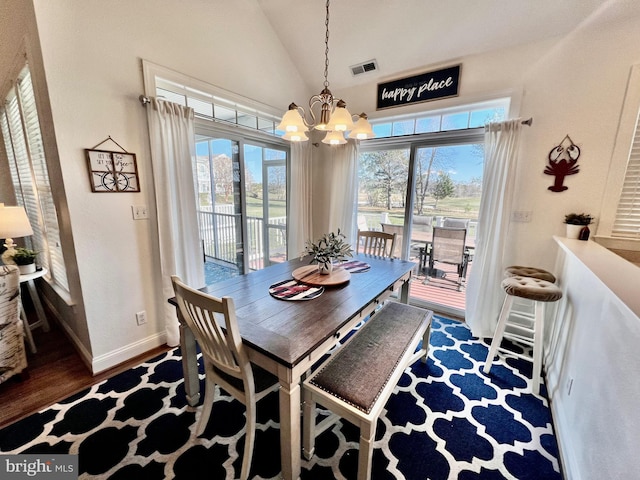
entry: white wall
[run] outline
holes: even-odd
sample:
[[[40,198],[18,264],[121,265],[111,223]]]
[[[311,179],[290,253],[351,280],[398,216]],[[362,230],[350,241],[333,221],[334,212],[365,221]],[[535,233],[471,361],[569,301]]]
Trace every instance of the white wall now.
[[[85,306],[88,337],[78,336],[96,372],[162,343],[164,299],[160,295],[156,225],[155,220],[132,221],[131,205],[149,205],[152,218],[155,213],[149,155],[146,114],[137,97],[143,92],[141,59],[145,59],[242,95],[284,109],[292,97],[308,97],[303,83],[268,23],[254,0],[218,1],[190,1],[187,8],[182,2],[150,0],[127,1],[112,0],[107,4],[97,0],[34,0],[34,7],[51,105],[52,123],[43,127],[55,133],[77,255],[78,274]],[[93,147],[109,136],[137,157],[141,186],[141,193],[96,194],[90,191],[84,149]],[[21,0],[9,0],[9,8],[17,17],[25,14]],[[148,324],[136,326],[135,312],[147,310]],[[16,53],[2,51],[3,61]],[[115,145],[107,143],[103,147],[118,150]]]

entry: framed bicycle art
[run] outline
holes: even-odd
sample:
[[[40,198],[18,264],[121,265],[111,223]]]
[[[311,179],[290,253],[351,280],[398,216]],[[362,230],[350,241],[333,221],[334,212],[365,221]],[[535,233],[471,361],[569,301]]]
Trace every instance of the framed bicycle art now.
[[[92,192],[140,192],[138,173],[136,159],[136,155],[125,151],[121,152],[91,149],[85,149]]]

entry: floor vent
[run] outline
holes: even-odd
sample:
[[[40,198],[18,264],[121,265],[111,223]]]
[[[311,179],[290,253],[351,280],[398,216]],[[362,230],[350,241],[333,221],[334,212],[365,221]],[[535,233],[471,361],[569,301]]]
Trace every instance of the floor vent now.
[[[376,60],[371,60],[366,62],[351,66],[350,69],[354,76],[374,71],[376,71],[378,68]]]

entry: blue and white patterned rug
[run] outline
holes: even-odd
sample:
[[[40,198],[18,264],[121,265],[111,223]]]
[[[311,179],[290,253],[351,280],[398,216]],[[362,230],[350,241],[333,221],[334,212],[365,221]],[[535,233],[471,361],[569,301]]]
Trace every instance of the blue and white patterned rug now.
[[[373,458],[373,479],[441,480],[500,479],[561,479],[557,448],[547,399],[530,393],[531,363],[513,358],[495,363],[488,377],[481,372],[488,346],[472,337],[466,325],[435,317],[433,323],[427,366],[418,362],[405,373],[380,418]],[[216,401],[211,422],[201,438],[193,438],[197,408],[186,406],[179,350],[173,350],[0,430],[0,453],[79,454],[80,478],[141,479],[232,479],[238,476],[244,447],[244,406],[223,393]],[[303,462],[302,479],[351,479],[356,477],[358,446],[358,430],[343,420],[317,438],[315,458]],[[251,477],[261,479],[277,478],[279,474],[279,445],[278,398],[275,392],[258,403],[258,423]]]

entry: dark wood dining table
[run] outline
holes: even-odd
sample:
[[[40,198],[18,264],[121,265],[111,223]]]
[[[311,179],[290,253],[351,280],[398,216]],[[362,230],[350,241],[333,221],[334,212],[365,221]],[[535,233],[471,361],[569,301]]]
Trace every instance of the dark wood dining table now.
[[[401,301],[408,303],[410,279],[415,266],[414,262],[358,254],[352,259],[368,263],[371,269],[361,273],[352,273],[347,283],[326,288],[320,297],[302,301],[287,301],[272,297],[269,292],[270,285],[292,278],[292,271],[309,264],[309,259],[295,259],[243,275],[200,289],[216,297],[228,296],[233,298],[240,332],[251,361],[276,375],[280,383],[279,398],[282,477],[287,480],[298,479],[301,471],[301,436],[300,425],[301,403],[301,383],[307,371],[344,336],[393,294]],[[178,312],[187,399],[190,405],[196,405],[200,398],[195,338]]]

